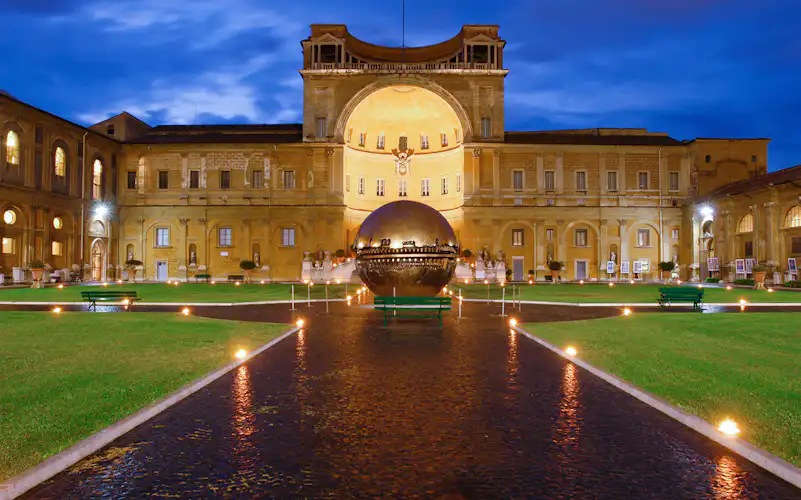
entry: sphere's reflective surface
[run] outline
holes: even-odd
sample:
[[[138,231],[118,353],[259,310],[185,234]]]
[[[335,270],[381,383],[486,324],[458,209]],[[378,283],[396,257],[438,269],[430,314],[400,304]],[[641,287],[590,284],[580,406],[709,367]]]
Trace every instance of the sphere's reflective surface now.
[[[363,223],[354,244],[356,253],[356,269],[361,279],[372,292],[380,296],[390,296],[394,294],[400,296],[434,296],[450,281],[455,269],[458,247],[455,234],[446,219],[436,210],[426,205],[410,201],[396,201],[383,206],[374,211]]]

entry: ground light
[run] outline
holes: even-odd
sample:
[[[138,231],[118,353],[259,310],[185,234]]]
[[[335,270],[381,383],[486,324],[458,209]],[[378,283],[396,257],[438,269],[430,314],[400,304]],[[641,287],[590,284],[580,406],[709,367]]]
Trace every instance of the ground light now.
[[[247,355],[247,351],[244,349],[238,349],[240,350],[236,351],[235,356],[237,359],[244,359]]]
[[[126,298],[122,301],[122,303],[124,306],[128,306],[130,304],[130,300]]]
[[[623,315],[625,316],[629,316],[632,314],[632,310],[629,308],[624,308],[623,311]]]
[[[510,318],[509,321],[509,326],[512,327],[516,326],[517,324],[517,320],[514,318]]]
[[[769,288],[768,287],[767,292],[771,293],[775,291],[774,290],[773,288]]]
[[[305,323],[303,319],[298,319],[296,322],[296,326],[299,328],[301,328],[303,327]]]
[[[744,299],[740,299],[739,303],[742,307],[743,306],[747,305],[747,301]]]
[[[726,288],[727,291],[731,291],[732,290],[732,286],[731,285],[727,285]]]
[[[173,284],[172,283],[172,280],[168,280],[167,283],[169,285]]]
[[[681,285],[682,282],[679,278],[677,281],[677,284]]]
[[[700,289],[704,288],[703,287],[703,285],[699,284],[698,287]]]
[[[63,289],[64,287],[64,285],[62,284],[60,284],[56,287],[59,289]]]
[[[736,422],[731,419],[727,418],[721,422],[718,428],[719,431],[728,436],[736,437],[741,431]]]
[[[235,286],[238,286],[236,287],[240,286],[240,282],[238,280],[236,283],[235,281]]]
[[[124,282],[121,280],[117,280],[117,284],[121,284]]]
[[[63,311],[61,307],[56,307],[52,309],[52,312],[58,314]]]
[[[182,315],[187,316],[191,315],[190,314],[190,310],[188,307],[184,307],[181,311]]]
[[[528,280],[528,284],[531,285],[533,284],[533,281],[532,280]],[[465,280],[466,282],[467,284],[467,280]]]
[[[614,283],[610,282],[609,285],[610,289],[612,287],[614,287]]]
[[[630,284],[633,285],[635,284],[635,280],[630,280]]]
[[[108,285],[108,284],[107,282],[103,282],[102,286],[105,287],[109,286]]]
[[[579,284],[583,285],[584,284],[584,280],[580,280],[579,283]]]
[[[572,346],[568,346],[565,350],[566,354],[570,355],[571,356],[576,356],[578,352],[576,348]]]
[[[265,280],[261,280],[260,284],[265,284]]]
[[[213,279],[210,283],[211,285],[215,285],[216,283],[215,279],[214,281]]]

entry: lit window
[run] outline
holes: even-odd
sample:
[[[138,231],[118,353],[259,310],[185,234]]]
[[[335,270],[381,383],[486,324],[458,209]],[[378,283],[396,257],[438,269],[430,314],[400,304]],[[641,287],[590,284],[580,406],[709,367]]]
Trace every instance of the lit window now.
[[[345,180],[345,190],[346,192],[350,192],[351,179],[351,175],[349,174],[347,174]]]
[[[801,227],[801,205],[796,205],[791,208],[787,213],[785,220],[785,227],[790,228]]]
[[[376,190],[377,196],[384,196],[385,194],[385,180],[383,179],[378,179],[377,181]]]
[[[231,170],[220,170],[220,189],[230,189],[231,185]]]
[[[59,217],[55,217],[53,220],[52,224],[54,228],[54,229],[58,230],[62,229],[63,225],[63,219]]]
[[[513,190],[524,190],[523,174],[523,170],[516,170],[512,172],[513,176]]]
[[[492,135],[492,125],[490,117],[481,117],[481,126],[482,138],[490,138]]]
[[[550,170],[544,172],[544,182],[546,191],[554,191],[555,187],[555,172]]]
[[[107,135],[112,136],[116,135],[115,134],[115,128],[114,124],[111,124],[107,125]]]
[[[441,180],[441,194],[443,195],[447,195],[448,193],[448,178],[444,176]]]
[[[519,247],[524,245],[524,229],[513,229],[512,234],[512,246],[517,246]]]
[[[263,178],[264,172],[261,170],[254,170],[252,173],[252,189],[259,189],[263,188]]]
[[[738,225],[738,233],[744,233],[753,232],[754,228],[754,218],[752,214],[747,214],[742,217]]]
[[[283,228],[282,231],[282,247],[295,247],[295,228]]]
[[[457,192],[461,192],[462,183],[462,179],[461,174],[457,174],[456,177],[456,188]]]
[[[648,172],[639,172],[638,175],[638,189],[641,190],[648,190],[649,188],[649,179]]]
[[[612,192],[618,191],[618,172],[614,171],[607,171],[607,190]]]
[[[16,212],[14,211],[9,209],[4,212],[3,217],[4,222],[8,225],[14,225],[17,219]]]
[[[11,164],[18,165],[20,161],[20,146],[19,135],[14,131],[9,131],[6,138],[6,159],[7,163]]]
[[[575,232],[575,247],[584,247],[588,246],[588,229],[577,229]]]
[[[672,191],[679,191],[679,172],[670,172],[669,175],[669,190]]]
[[[14,241],[12,238],[4,237],[2,239],[2,253],[5,254],[13,254],[14,252]]]
[[[284,170],[283,173],[283,183],[284,189],[295,189],[295,172],[292,170]]]
[[[98,159],[96,159],[93,164],[92,177],[92,199],[97,200],[101,199],[102,195],[102,180],[103,166],[102,162]]]
[[[546,240],[553,240],[554,236],[554,230],[552,229],[546,229]]]
[[[399,145],[398,149],[401,151],[406,151],[408,148],[408,138],[405,136],[400,136],[399,139]]]
[[[359,145],[360,147],[364,147],[366,142],[366,134],[364,133],[360,133],[359,140]]]
[[[169,247],[170,243],[169,232],[169,228],[156,228],[156,247]]]
[[[398,196],[401,197],[406,197],[407,195],[407,180],[405,179],[401,179],[399,180],[398,189]]]
[[[386,135],[382,134],[378,136],[377,141],[377,149],[382,149],[382,151],[385,147],[385,136]]]
[[[675,228],[673,230],[672,228],[672,233],[671,235],[673,240],[678,240],[680,236],[680,232],[679,229]]]
[[[365,178],[363,177],[359,177],[358,180],[357,192],[360,196],[365,194]]]
[[[637,234],[637,247],[650,247],[650,229],[638,229]]]
[[[421,149],[429,149],[429,140],[427,135],[421,135]]]
[[[223,247],[230,247],[232,244],[232,228],[218,228],[218,246]]]
[[[137,172],[135,171],[128,171],[127,174],[127,188],[130,189],[136,189],[137,187]]]
[[[421,182],[421,196],[429,196],[430,192],[430,183],[429,179],[422,179]]]
[[[64,177],[66,174],[66,163],[67,159],[66,154],[63,148],[57,147],[55,152],[54,161],[54,172],[55,176],[60,177]]]
[[[443,147],[447,147],[448,145],[448,137],[446,133],[441,133],[441,146]]]
[[[53,256],[62,256],[63,254],[63,243],[58,241],[53,241],[51,247],[51,252]]]
[[[579,191],[585,191],[587,190],[586,183],[586,172],[582,171],[578,171],[580,172],[576,172],[576,190]]]
[[[316,122],[316,138],[327,138],[327,122],[326,117],[317,117]]]

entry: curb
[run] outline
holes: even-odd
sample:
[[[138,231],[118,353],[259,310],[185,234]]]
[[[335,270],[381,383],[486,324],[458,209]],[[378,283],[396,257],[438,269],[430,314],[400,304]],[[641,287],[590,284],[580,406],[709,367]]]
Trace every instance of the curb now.
[[[231,363],[184,386],[152,404],[114,423],[38,464],[17,476],[11,478],[0,484],[0,500],[11,500],[67,469],[76,463],[99,450],[126,433],[156,416],[240,366],[269,348],[297,332],[300,328],[294,327],[278,337],[263,345],[249,354],[246,358]]]
[[[656,303],[584,303],[562,302],[536,301],[522,300],[506,300],[507,305],[515,303],[537,305],[571,306],[576,307],[637,307],[656,308],[661,307]],[[748,302],[746,307],[801,307],[801,303],[758,303]],[[705,302],[701,306],[718,307],[740,307],[741,303],[709,303]],[[694,306],[690,303],[678,303],[670,306],[670,308],[691,308]],[[463,302],[482,302],[486,303],[487,299],[464,298]],[[489,303],[500,303],[504,301],[499,299],[491,299]]]
[[[189,307],[202,307],[206,306],[225,307],[230,306],[253,305],[286,304],[292,303],[292,300],[275,300],[273,301],[233,302],[224,302],[216,303],[204,302],[200,303],[184,302],[136,302],[134,306],[166,306]],[[0,301],[0,305],[54,305],[62,306],[87,304],[87,302],[79,301],[45,302],[31,301],[33,302],[17,301]],[[125,305],[121,302],[108,302],[100,305],[103,306],[120,306]],[[332,299],[326,300],[329,302],[343,302],[347,299],[341,298]],[[311,299],[311,303],[321,302],[325,303],[326,299]],[[302,304],[310,302],[308,300],[295,300],[295,304]]]
[[[699,417],[687,412],[648,392],[612,374],[597,368],[585,361],[567,354],[562,350],[550,343],[525,331],[515,325],[512,329],[525,336],[635,398],[668,416],[712,440],[753,463],[795,486],[801,489],[801,469],[778,457],[739,438],[726,436],[719,432],[716,427]]]

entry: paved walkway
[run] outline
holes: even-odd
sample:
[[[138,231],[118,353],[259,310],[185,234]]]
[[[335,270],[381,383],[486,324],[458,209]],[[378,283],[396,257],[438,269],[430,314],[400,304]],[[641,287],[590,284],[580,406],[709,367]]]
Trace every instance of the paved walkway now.
[[[497,306],[465,305],[466,318],[459,323],[451,316],[441,331],[431,323],[408,321],[383,329],[380,314],[353,305],[331,304],[332,314],[323,316],[324,306],[318,303],[308,312],[304,305],[299,313],[308,320],[306,328],[27,495],[31,498],[136,498],[145,496],[216,497],[393,497],[486,498],[511,497],[558,498],[798,498],[798,490],[542,348],[505,328]],[[568,320],[619,314],[616,309],[526,306],[516,317],[529,321]],[[292,319],[285,306],[198,309],[199,314],[259,321]]]

